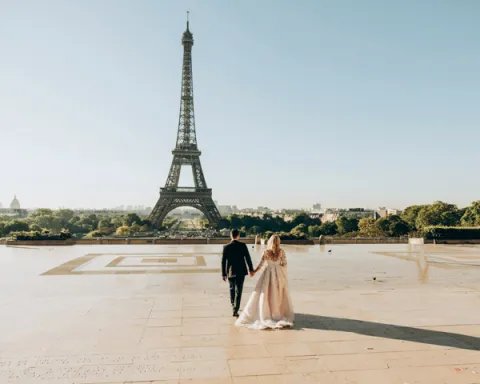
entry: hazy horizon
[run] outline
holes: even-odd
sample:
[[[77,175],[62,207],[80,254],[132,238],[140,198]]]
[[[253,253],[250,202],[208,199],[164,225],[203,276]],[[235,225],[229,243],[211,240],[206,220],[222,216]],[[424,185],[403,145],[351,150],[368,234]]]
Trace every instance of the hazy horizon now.
[[[181,36],[185,28],[185,11],[190,10],[190,28],[194,36],[193,67],[197,137],[206,181],[219,205],[236,205],[240,208],[266,206],[273,208],[307,208],[318,202],[324,207],[385,207],[399,208],[441,200],[463,207],[480,198],[479,152],[480,46],[480,3],[472,1],[456,2],[421,1],[385,2],[377,0],[331,2],[307,0],[300,3],[266,0],[260,3],[250,0],[241,3],[180,1],[173,2],[113,0],[96,1],[46,0],[41,2],[4,0],[0,6],[1,60],[0,67],[0,126],[2,176],[0,183],[0,203],[7,208],[15,193],[23,207],[109,208],[122,205],[154,206],[168,174],[177,132],[182,58]],[[191,174],[182,173],[182,185],[192,185]]]

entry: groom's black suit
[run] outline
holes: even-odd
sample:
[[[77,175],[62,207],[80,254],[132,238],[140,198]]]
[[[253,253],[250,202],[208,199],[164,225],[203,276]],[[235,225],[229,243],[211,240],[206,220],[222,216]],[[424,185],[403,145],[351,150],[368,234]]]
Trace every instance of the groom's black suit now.
[[[236,316],[240,307],[241,298],[243,289],[244,280],[246,275],[254,270],[249,252],[247,247],[244,243],[234,240],[224,246],[222,260],[222,277],[228,277],[230,286],[230,295],[233,312]]]

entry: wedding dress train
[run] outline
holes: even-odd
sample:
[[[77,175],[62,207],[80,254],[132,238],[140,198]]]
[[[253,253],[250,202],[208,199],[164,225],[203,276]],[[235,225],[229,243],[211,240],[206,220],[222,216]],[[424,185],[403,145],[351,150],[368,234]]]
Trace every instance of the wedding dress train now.
[[[253,329],[275,329],[289,327],[293,327],[294,317],[293,308],[291,298],[288,290],[287,271],[287,264],[285,252],[281,248],[277,256],[270,250],[265,250],[258,269],[265,266],[256,284],[255,290],[251,295],[245,308],[235,323],[236,326],[244,326]]]

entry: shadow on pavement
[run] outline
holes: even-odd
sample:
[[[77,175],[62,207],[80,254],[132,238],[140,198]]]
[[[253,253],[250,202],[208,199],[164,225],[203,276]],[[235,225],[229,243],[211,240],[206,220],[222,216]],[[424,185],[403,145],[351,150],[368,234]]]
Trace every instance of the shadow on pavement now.
[[[480,350],[480,338],[461,334],[396,325],[344,318],[331,317],[299,313],[295,313],[295,325],[294,329],[298,330],[307,329],[328,330],[333,331],[348,332],[362,335],[414,342],[462,349],[469,350]]]

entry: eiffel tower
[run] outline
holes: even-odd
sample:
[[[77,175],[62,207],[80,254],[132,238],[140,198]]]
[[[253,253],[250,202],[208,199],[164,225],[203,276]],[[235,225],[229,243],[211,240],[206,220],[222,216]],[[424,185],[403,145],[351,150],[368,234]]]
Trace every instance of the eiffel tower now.
[[[212,198],[212,190],[207,186],[200,161],[201,152],[197,146],[194,112],[192,69],[192,56],[193,36],[189,29],[189,21],[187,12],[187,25],[182,37],[182,44],[184,48],[182,75],[181,100],[176,146],[172,152],[173,159],[165,187],[160,189],[160,196],[149,218],[155,228],[160,228],[167,213],[178,207],[187,206],[200,210],[206,217],[211,227],[214,227],[221,218],[220,214]],[[182,165],[191,165],[195,187],[178,187],[181,169]]]

